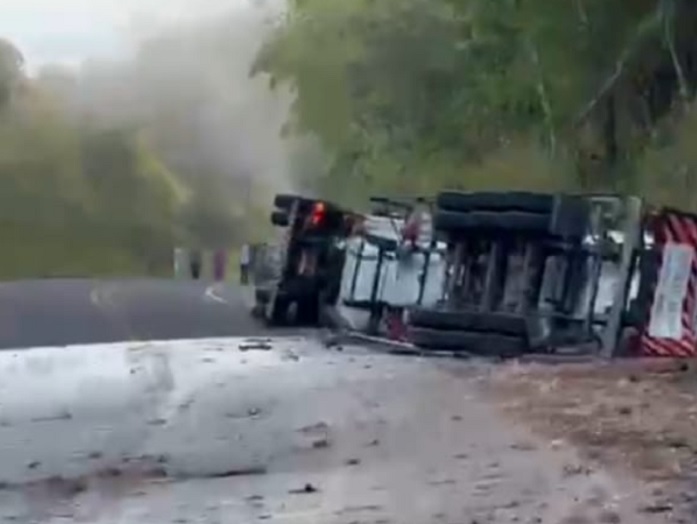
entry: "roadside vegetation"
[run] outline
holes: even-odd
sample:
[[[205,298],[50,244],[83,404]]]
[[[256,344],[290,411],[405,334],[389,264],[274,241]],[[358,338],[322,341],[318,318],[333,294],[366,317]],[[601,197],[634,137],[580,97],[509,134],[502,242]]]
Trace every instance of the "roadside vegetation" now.
[[[134,58],[123,64],[88,64],[77,72],[49,66],[29,76],[20,50],[8,41],[0,42],[0,238],[4,255],[0,260],[0,278],[74,274],[169,273],[173,245],[232,246],[267,236],[267,209],[273,193],[292,190],[316,193],[361,207],[369,194],[432,194],[444,187],[470,189],[599,190],[639,193],[655,202],[695,210],[697,114],[693,97],[697,83],[697,48],[694,37],[697,7],[687,0],[576,0],[552,4],[545,0],[353,0],[289,0],[286,11],[271,25],[222,18],[192,30],[170,31],[142,42]]]
[[[443,187],[607,190],[645,194],[655,202],[697,209],[693,193],[697,160],[690,145],[695,142],[697,118],[692,100],[697,79],[697,52],[694,35],[697,6],[686,0],[578,0],[551,3],[546,0],[385,0],[381,1],[291,0],[289,10],[259,55],[254,70],[276,86],[290,87],[296,95],[286,130],[289,135],[316,137],[324,154],[316,187],[330,196],[359,202],[370,192],[432,193]]]
[[[142,41],[134,56],[119,62],[87,63],[78,69],[49,65],[31,69],[18,48],[9,41],[0,41],[0,279],[70,276],[171,275],[173,247],[178,246],[235,250],[240,243],[266,235],[265,210],[273,192],[274,156],[280,156],[276,144],[267,144],[266,157],[260,153],[266,136],[277,137],[277,128],[268,133],[250,112],[260,107],[266,111],[265,119],[278,110],[263,98],[267,90],[248,85],[248,67],[255,51],[239,52],[240,41],[260,36],[239,34],[222,41],[219,28],[199,27],[179,36],[172,28]],[[210,40],[199,38],[208,29]],[[230,70],[222,71],[219,64],[227,64]]]

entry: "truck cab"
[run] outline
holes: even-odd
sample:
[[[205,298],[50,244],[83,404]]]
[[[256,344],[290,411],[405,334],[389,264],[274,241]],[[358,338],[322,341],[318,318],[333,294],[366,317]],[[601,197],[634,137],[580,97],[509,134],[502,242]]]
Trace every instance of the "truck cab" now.
[[[272,263],[276,269],[267,273],[274,275],[263,282],[257,282],[255,311],[270,325],[288,325],[307,326],[319,324],[322,304],[335,302],[339,292],[343,262],[343,250],[341,244],[351,231],[353,214],[325,200],[289,195],[277,195],[274,201],[275,209],[271,215],[271,222],[282,230],[281,237],[275,249],[276,254]]]

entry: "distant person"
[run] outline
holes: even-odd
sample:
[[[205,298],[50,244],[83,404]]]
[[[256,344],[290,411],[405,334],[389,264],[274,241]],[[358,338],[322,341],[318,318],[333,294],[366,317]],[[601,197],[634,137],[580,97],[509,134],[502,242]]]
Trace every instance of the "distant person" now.
[[[249,275],[251,260],[251,249],[248,243],[244,243],[241,249],[240,256],[240,283],[243,285],[247,285],[249,282]]]
[[[227,263],[227,253],[225,249],[217,249],[214,254],[214,279],[219,282],[225,280],[225,274]]]
[[[202,261],[202,254],[199,249],[195,249],[191,251],[190,263],[190,267],[191,275],[192,279],[197,280],[201,277]]]

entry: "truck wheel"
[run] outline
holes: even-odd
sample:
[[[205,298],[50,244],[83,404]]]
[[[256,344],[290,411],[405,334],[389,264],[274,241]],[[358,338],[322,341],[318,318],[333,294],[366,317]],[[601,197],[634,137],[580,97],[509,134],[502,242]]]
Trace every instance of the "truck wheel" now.
[[[489,357],[511,358],[519,356],[527,351],[524,339],[520,337],[514,337],[498,334],[461,331],[449,331],[425,328],[410,327],[409,332],[409,338],[415,346],[428,350],[441,350],[467,353],[473,355]]]
[[[527,322],[524,316],[504,313],[496,313],[473,311],[450,311],[422,308],[410,310],[408,322],[410,326],[448,331],[468,331],[488,333],[495,333],[512,336],[523,337],[527,336]]]
[[[306,207],[313,202],[311,199],[306,198],[299,195],[285,194],[277,194],[274,199],[274,207],[285,210],[290,210],[290,209],[296,201],[300,201],[302,207]]]
[[[270,326],[281,326],[286,324],[288,320],[288,313],[290,302],[286,297],[277,296],[272,304],[267,317],[267,324]]]
[[[256,303],[263,305],[267,305],[271,297],[271,290],[262,288],[257,288],[255,291],[255,299]]]
[[[438,209],[463,212],[478,211],[518,211],[541,214],[551,214],[555,204],[555,196],[551,194],[524,192],[476,192],[470,193],[446,191],[439,194],[436,201]]]
[[[304,326],[315,326],[319,323],[320,313],[320,308],[319,299],[316,295],[304,299],[298,302],[297,307],[297,324]]]
[[[287,211],[274,211],[271,215],[271,221],[273,225],[281,227],[287,227],[289,224],[289,217]]]
[[[493,230],[517,232],[539,233],[543,234],[548,233],[550,229],[551,215],[516,211],[495,212],[491,211],[478,211],[466,213],[446,210],[438,210],[434,217],[434,225],[437,230],[446,232],[480,230]]]

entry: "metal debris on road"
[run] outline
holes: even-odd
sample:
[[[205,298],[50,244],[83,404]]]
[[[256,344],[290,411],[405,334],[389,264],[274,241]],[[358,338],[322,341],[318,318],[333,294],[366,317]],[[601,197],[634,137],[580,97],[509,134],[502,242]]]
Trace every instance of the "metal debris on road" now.
[[[330,443],[328,438],[324,438],[316,440],[312,443],[312,447],[315,449],[322,449],[330,447]]]
[[[285,351],[284,351],[282,359],[285,361],[296,361],[296,362],[300,360],[300,357],[295,353],[291,350],[289,349]]]
[[[298,430],[299,432],[308,434],[317,433],[325,433],[329,431],[329,425],[324,422],[320,422],[313,425],[306,426]]]
[[[310,494],[319,492],[319,489],[310,483],[307,483],[303,488],[299,489],[295,489],[289,490],[288,494]]]
[[[268,351],[272,349],[272,344],[271,346],[270,340],[249,340],[242,343],[238,346],[239,350],[243,352],[255,350],[264,351]]]
[[[63,421],[72,420],[72,415],[69,411],[64,411],[60,413],[52,416],[40,417],[31,418],[31,422],[36,423]]]

